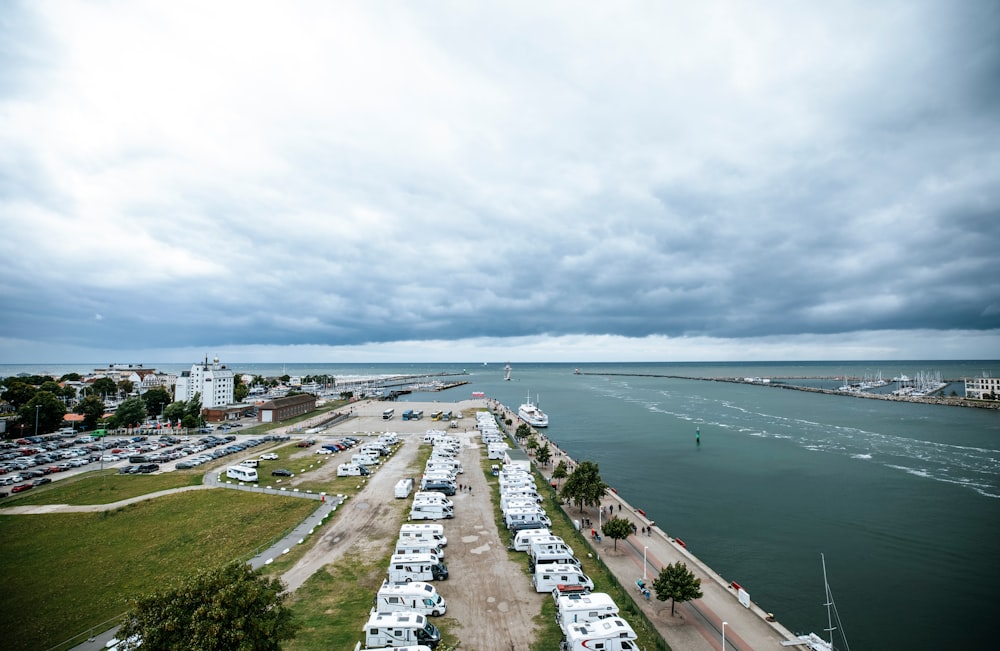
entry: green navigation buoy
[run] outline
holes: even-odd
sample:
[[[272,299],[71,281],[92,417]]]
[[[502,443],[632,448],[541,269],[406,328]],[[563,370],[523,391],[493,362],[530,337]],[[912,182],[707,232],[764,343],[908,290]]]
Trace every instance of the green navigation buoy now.
[[[700,445],[700,428],[696,428],[696,443],[699,447]]]

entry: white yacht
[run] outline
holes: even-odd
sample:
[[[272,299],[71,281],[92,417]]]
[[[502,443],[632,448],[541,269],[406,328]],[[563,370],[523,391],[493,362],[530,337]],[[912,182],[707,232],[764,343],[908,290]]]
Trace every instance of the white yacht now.
[[[537,404],[532,403],[529,394],[526,399],[525,403],[519,406],[518,413],[519,417],[533,427],[548,427],[548,416],[541,410]]]

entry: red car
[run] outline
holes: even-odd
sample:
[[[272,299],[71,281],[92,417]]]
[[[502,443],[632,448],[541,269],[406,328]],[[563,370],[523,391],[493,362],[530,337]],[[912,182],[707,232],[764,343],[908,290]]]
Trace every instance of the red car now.
[[[25,484],[20,484],[15,486],[11,488],[11,493],[17,493],[25,491],[33,488],[32,484],[28,483],[23,483]]]

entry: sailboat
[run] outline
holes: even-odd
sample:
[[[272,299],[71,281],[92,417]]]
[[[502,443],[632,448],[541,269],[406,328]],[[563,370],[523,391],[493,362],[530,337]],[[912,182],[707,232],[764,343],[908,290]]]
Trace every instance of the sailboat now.
[[[509,362],[507,362],[504,368],[505,373],[504,378],[505,381],[510,381],[511,367]]]
[[[821,553],[826,602],[828,621],[828,626],[825,630],[830,638],[827,640],[814,633],[799,635],[796,640],[781,642],[782,646],[804,646],[812,651],[836,651],[842,647],[834,647],[833,634],[835,630],[840,629],[840,634],[843,639],[843,651],[849,651],[849,647],[828,581],[825,563],[825,556]],[[836,619],[836,626],[833,625]]]

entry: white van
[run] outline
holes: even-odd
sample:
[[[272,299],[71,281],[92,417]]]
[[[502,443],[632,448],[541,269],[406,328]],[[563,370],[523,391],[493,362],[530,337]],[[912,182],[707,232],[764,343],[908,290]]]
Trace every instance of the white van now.
[[[426,523],[427,524],[414,524],[403,524],[400,529],[399,540],[426,540],[433,541],[442,547],[447,546],[448,542],[447,538],[444,533],[444,529],[443,525]]]
[[[606,651],[639,651],[636,634],[629,624],[623,619],[617,616],[612,616],[587,623],[571,624],[565,628],[565,638],[562,648],[568,651],[584,651],[597,648]]]
[[[241,465],[236,466],[229,466],[227,469],[227,477],[241,481],[250,482],[258,482],[258,473],[256,469]]]
[[[547,565],[571,565],[579,568],[581,564],[579,560],[569,552],[563,550],[561,551],[546,551],[540,552],[529,557],[529,571],[533,571],[537,568]]]
[[[619,613],[619,608],[612,598],[606,593],[591,593],[587,594],[561,595],[556,599],[557,615],[556,617],[561,629],[565,632],[568,625],[579,623],[587,623],[614,616]]]
[[[371,615],[365,626],[365,647],[369,649],[377,647],[401,647],[409,645],[423,645],[434,649],[440,641],[440,633],[436,626],[428,621],[424,615],[413,611],[408,612],[378,613]]]
[[[592,580],[582,572],[580,568],[572,565],[542,565],[537,567],[532,576],[532,584],[537,592],[546,592],[551,593],[558,585],[580,585],[592,590],[594,585]]]
[[[407,583],[413,581],[447,580],[448,576],[447,566],[436,557],[426,554],[413,554],[411,555],[393,555],[390,560],[388,574],[388,580],[392,583]]]
[[[453,507],[442,504],[422,503],[417,502],[411,506],[410,515],[410,520],[430,520],[449,519],[454,517]]]
[[[427,492],[418,492],[414,497],[413,504],[439,505],[453,509],[454,505],[453,501],[449,499],[442,493],[431,491]]]
[[[414,484],[413,478],[403,478],[396,482],[394,494],[396,499],[404,499],[408,497],[413,488]]]
[[[523,497],[515,498],[510,498],[506,497],[501,498],[501,510],[504,515],[510,510],[519,509],[539,508],[539,503],[532,499]]]
[[[574,552],[572,549],[560,536],[541,536],[531,538],[528,543],[528,552],[530,556],[545,552],[565,552],[572,556]]]
[[[253,468],[257,468],[259,465],[259,461],[256,459],[246,459],[241,461],[239,465]]]
[[[405,611],[415,611],[427,616],[440,616],[446,613],[447,605],[445,600],[431,583],[416,581],[404,584],[392,584],[386,581],[382,585],[376,594],[375,611],[382,613]]]
[[[537,507],[525,509],[513,509],[506,512],[504,516],[506,526],[509,530],[515,523],[540,523],[546,527],[551,527],[551,521],[542,509]]]
[[[438,557],[439,560],[444,560],[445,553],[442,547],[438,544],[431,540],[421,539],[415,540],[402,538],[397,541],[394,553],[398,555],[419,554],[430,554]]]
[[[367,467],[358,465],[353,463],[346,463],[338,465],[337,475],[338,477],[351,476],[366,476],[371,474]]]
[[[536,538],[548,537],[552,537],[550,530],[546,528],[533,529],[519,531],[513,536],[510,548],[517,551],[527,552],[530,548],[531,541]]]

